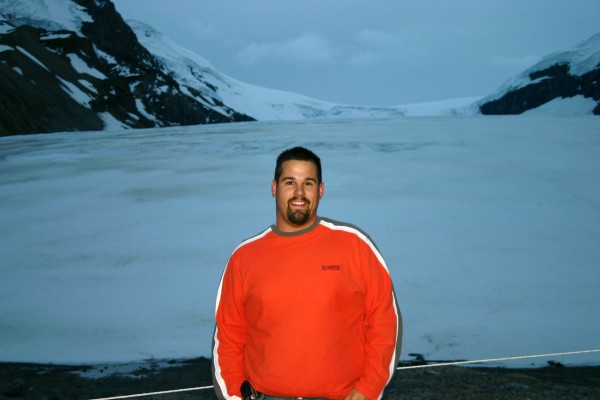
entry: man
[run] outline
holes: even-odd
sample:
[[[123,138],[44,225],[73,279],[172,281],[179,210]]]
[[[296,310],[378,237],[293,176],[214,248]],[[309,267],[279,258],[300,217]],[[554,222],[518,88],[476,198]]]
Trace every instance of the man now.
[[[278,157],[271,189],[276,202],[276,224],[242,243],[234,250],[225,269],[217,295],[215,332],[213,342],[213,374],[216,394],[221,399],[240,399],[242,384],[251,385],[260,398],[309,398],[354,400],[379,399],[394,371],[400,354],[401,318],[393,292],[392,282],[384,260],[370,238],[356,227],[317,216],[317,209],[324,192],[320,159],[308,149],[297,147],[282,152]]]

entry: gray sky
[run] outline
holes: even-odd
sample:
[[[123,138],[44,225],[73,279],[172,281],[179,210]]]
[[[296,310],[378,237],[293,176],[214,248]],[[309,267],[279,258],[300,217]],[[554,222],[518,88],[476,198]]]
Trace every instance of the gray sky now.
[[[209,60],[218,70],[236,79],[261,86],[299,93],[321,100],[347,104],[374,105],[395,105],[462,97],[489,95],[496,91],[503,83],[547,54],[568,48],[600,31],[600,0],[271,0],[112,0],[124,19],[135,19],[150,25],[176,42]]]

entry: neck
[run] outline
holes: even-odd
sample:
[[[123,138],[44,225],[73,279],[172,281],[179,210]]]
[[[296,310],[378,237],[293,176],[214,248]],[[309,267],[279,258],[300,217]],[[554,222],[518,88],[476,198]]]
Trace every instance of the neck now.
[[[279,232],[286,233],[293,233],[298,232],[309,229],[315,226],[318,222],[319,218],[315,216],[305,223],[301,225],[297,225],[291,224],[286,221],[277,220],[274,226]]]

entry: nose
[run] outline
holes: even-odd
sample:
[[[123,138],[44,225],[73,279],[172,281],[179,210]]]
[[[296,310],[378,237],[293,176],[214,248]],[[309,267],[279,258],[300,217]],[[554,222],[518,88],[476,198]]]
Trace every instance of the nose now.
[[[299,185],[295,185],[294,192],[295,195],[303,195],[304,191],[304,186],[301,184],[297,184]]]

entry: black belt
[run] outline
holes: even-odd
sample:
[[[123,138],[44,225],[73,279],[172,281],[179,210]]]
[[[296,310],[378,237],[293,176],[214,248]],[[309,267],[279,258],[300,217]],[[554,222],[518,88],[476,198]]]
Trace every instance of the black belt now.
[[[245,380],[242,384],[240,389],[242,394],[242,399],[245,400],[329,400],[324,398],[318,398],[296,397],[284,397],[272,396],[261,393],[255,390],[252,386],[249,381]]]

